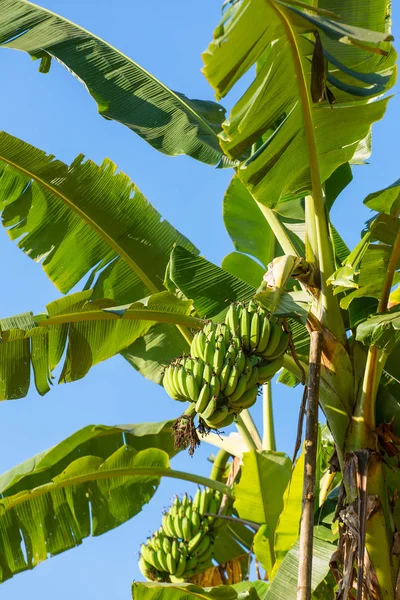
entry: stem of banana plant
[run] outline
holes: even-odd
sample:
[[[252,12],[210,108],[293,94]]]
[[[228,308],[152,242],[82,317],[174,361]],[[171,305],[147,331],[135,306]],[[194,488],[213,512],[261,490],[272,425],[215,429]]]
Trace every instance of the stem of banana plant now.
[[[256,445],[258,450],[262,450],[262,441],[256,425],[248,409],[246,409],[241,412],[241,417],[243,422],[251,436]]]
[[[212,469],[210,475],[210,479],[222,482],[224,478],[225,471],[227,463],[230,457],[230,455],[226,450],[220,449],[217,454],[214,460]]]
[[[262,449],[269,451],[276,451],[276,445],[274,423],[273,413],[272,396],[271,384],[272,383],[268,382],[263,385],[263,436]]]
[[[279,17],[286,32],[287,38],[291,51],[303,116],[304,129],[307,145],[311,184],[313,210],[315,217],[315,225],[318,248],[318,266],[321,273],[321,290],[322,308],[321,321],[342,343],[346,343],[346,334],[338,302],[331,289],[326,282],[327,278],[334,272],[335,268],[332,245],[330,241],[330,234],[319,165],[319,160],[311,108],[312,102],[310,95],[308,82],[302,65],[302,54],[298,45],[295,33],[290,22],[282,8],[273,0],[266,0]],[[309,225],[306,221],[306,229]]]
[[[273,210],[263,205],[255,200],[256,203],[272,230],[282,249],[286,255],[290,255],[299,256],[298,252],[291,240],[287,232]]]
[[[318,437],[318,409],[322,343],[322,336],[320,332],[312,331],[311,336],[308,387],[308,402],[306,424],[306,430],[304,450],[304,469],[303,504],[300,532],[299,563],[297,600],[311,600],[311,596],[313,545],[314,511],[315,495],[316,461]]]
[[[241,415],[239,414],[236,418],[235,422],[236,426],[244,441],[249,451],[253,450],[257,450],[257,445],[251,435],[249,431],[244,423]]]

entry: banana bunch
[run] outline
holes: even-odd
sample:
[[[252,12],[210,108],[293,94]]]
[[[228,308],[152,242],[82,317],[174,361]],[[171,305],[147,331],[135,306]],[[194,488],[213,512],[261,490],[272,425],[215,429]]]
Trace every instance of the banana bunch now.
[[[232,333],[232,341],[247,354],[251,354],[262,357],[263,361],[272,362],[282,356],[288,347],[289,337],[282,327],[282,321],[273,316],[269,316],[265,310],[259,306],[257,302],[251,300],[247,307],[243,304],[231,304],[226,315],[226,324]]]
[[[224,524],[224,520],[205,515],[205,513],[217,514],[222,500],[221,494],[206,488],[202,490],[198,490],[193,500],[186,495],[180,500],[176,498],[169,511],[164,513],[161,526],[146,543],[141,545],[141,553],[139,561],[139,567],[143,575],[150,580],[177,582],[190,579],[193,575],[204,571],[212,566],[212,557],[214,538],[213,532]]]
[[[230,304],[225,323],[217,324],[210,322],[193,337],[189,356],[179,357],[166,368],[163,381],[164,388],[171,397],[182,402],[189,401],[195,404],[195,411],[205,425],[212,429],[227,427],[241,410],[249,408],[256,402],[259,386],[269,381],[282,366],[284,353],[288,345],[289,336],[282,328],[282,322],[269,316],[254,300],[247,305],[241,304]]]

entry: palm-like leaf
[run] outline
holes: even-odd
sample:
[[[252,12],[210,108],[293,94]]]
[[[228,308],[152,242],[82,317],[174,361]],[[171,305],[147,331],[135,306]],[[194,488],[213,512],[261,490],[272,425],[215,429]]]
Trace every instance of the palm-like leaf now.
[[[323,1],[309,9],[299,8],[284,0],[244,0],[232,4],[215,34],[215,38],[203,55],[205,75],[220,97],[224,96],[249,68],[260,60],[254,81],[234,107],[220,134],[223,149],[231,158],[240,159],[249,154],[252,144],[261,142],[258,150],[241,164],[238,174],[256,199],[264,205],[274,207],[283,197],[304,195],[329,177],[338,166],[352,159],[360,145],[369,133],[371,124],[383,116],[387,100],[372,101],[393,85],[395,53],[388,42],[392,39],[387,30],[388,0],[373,0],[367,10],[359,10],[359,3],[354,0],[344,3],[340,0],[329,2],[329,9],[344,18],[337,21],[322,15]],[[329,65],[328,78],[335,87],[336,102],[332,111],[327,101],[314,104],[311,97],[311,86],[324,75],[317,67],[311,76],[311,59],[315,45],[313,32],[317,32]]]
[[[85,537],[100,535],[117,527],[136,515],[155,493],[162,475],[194,481],[204,485],[213,485],[225,493],[230,491],[223,485],[198,476],[172,470],[169,465],[169,458],[175,454],[170,433],[171,421],[114,427],[98,426],[89,426],[77,432],[53,448],[30,459],[0,477],[0,583],[18,573],[31,568],[50,557],[81,544]]]
[[[226,112],[221,106],[213,102],[187,99],[184,95],[171,90],[132,60],[96,36],[68,20],[48,10],[24,0],[0,0],[0,44],[7,48],[25,51],[35,58],[41,58],[47,61],[53,57],[81,81],[97,103],[100,114],[104,117],[124,124],[160,151],[170,155],[186,154],[206,163],[214,165],[225,162],[216,136]]]
[[[0,189],[2,199],[3,221],[12,239],[19,239],[19,246],[34,260],[43,259],[43,268],[60,291],[66,293],[88,274],[90,284],[102,271],[94,285],[96,298],[111,297],[118,303],[130,302],[162,290],[165,270],[173,244],[178,243],[196,253],[195,247],[166,221],[162,221],[159,214],[126,175],[116,172],[116,166],[107,159],[99,166],[79,155],[69,166],[40,150],[3,132],[0,136]]]
[[[41,395],[49,391],[53,372],[67,350],[59,382],[70,382],[84,377],[92,366],[113,356],[129,346],[140,337],[146,334],[155,323],[170,323],[193,327],[203,322],[188,315],[193,308],[191,301],[180,300],[166,291],[149,297],[146,301],[118,307],[110,300],[91,300],[92,291],[86,291],[64,297],[48,305],[46,314],[34,316],[30,313],[0,320],[0,400],[24,397],[29,390],[31,364],[34,372],[36,388]]]

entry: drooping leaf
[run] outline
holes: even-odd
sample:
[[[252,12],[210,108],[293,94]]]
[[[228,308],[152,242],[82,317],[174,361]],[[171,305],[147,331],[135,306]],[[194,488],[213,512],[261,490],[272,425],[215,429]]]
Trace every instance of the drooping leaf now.
[[[214,543],[213,555],[216,561],[221,564],[225,564],[226,562],[239,557],[243,557],[247,558],[246,554],[250,553],[253,545],[254,532],[247,528],[242,523],[229,521],[226,526],[220,529]]]
[[[257,288],[260,284],[265,273],[265,268],[248,256],[237,252],[233,252],[224,257],[222,264],[222,268],[238,278],[243,280],[251,286]]]
[[[2,482],[7,482],[0,501],[0,550],[2,558],[0,562],[0,582],[20,572],[30,569],[50,557],[80,545],[85,537],[100,535],[120,525],[137,514],[152,497],[158,486],[160,474],[168,471],[169,463],[168,454],[162,450],[153,448],[138,450],[122,442],[122,430],[118,435],[120,443],[115,450],[115,439],[106,440],[106,445],[99,443],[98,436],[92,436],[84,430],[78,434],[84,438],[81,450],[78,440],[65,440],[69,447],[65,449],[57,447],[22,464],[20,474],[17,468],[2,477]],[[34,468],[27,472],[29,466]]]
[[[298,540],[286,555],[277,572],[269,588],[266,596],[266,600],[295,600],[297,596],[298,575],[299,563],[299,543]],[[320,539],[314,536],[313,545],[312,576],[311,588],[313,592],[329,573],[329,563],[336,546]]]
[[[306,195],[312,191],[311,166],[316,151],[322,183],[341,165],[352,160],[363,145],[363,160],[368,150],[367,140],[372,124],[383,116],[388,100],[376,100],[394,84],[396,55],[389,42],[392,38],[387,30],[387,20],[390,9],[388,0],[373,0],[373,8],[364,16],[356,0],[349,0],[344,8],[342,0],[333,0],[328,7],[344,17],[339,23],[333,19],[310,13],[309,6],[295,7],[284,1],[244,0],[232,5],[220,31],[203,55],[205,75],[215,90],[218,98],[224,96],[256,62],[262,60],[252,81],[223,124],[223,131],[220,135],[222,148],[231,158],[242,160],[237,173],[259,203],[275,208],[284,196]],[[325,56],[329,53],[328,80],[335,76],[335,107],[332,111],[327,101],[313,104],[310,96],[313,44],[306,36],[311,31],[319,32]],[[247,158],[253,143],[258,145],[257,151]],[[352,85],[354,77],[358,77],[357,86]]]
[[[187,99],[183,94],[171,90],[132,60],[93,34],[53,12],[24,0],[0,0],[0,44],[4,47],[28,52],[33,58],[54,58],[78,79],[96,101],[100,115],[123,124],[136,133],[158,150],[169,155],[186,154],[206,163],[216,165],[224,160],[218,141],[217,134],[225,114],[224,108],[214,102]]]
[[[33,369],[37,391],[44,395],[50,388],[53,372],[66,352],[63,366],[59,382],[70,382],[84,377],[92,366],[115,355],[146,334],[155,323],[175,323],[184,326],[195,327],[198,320],[188,316],[191,310],[191,301],[180,300],[167,292],[155,294],[144,301],[125,306],[116,307],[112,300],[91,300],[92,291],[86,291],[64,297],[49,304],[45,314],[34,316],[30,313],[0,320],[0,399],[13,399],[25,396],[29,389],[31,364]]]
[[[184,248],[176,246],[171,254],[170,269],[170,276],[173,281],[186,297],[194,298],[194,305],[197,312],[201,317],[213,318],[217,321],[222,318],[230,303],[237,301],[248,300],[255,294],[255,289],[231,274],[203,258],[192,254]]]
[[[259,581],[253,582],[246,581],[239,584],[204,588],[189,583],[173,584],[150,582],[134,582],[132,585],[132,596],[133,600],[155,600],[161,597],[166,600],[195,600],[199,599],[210,600],[264,600],[268,583]]]
[[[397,217],[400,212],[400,180],[397,180],[396,182],[384,189],[370,194],[365,198],[364,203],[369,208],[378,212]]]
[[[258,537],[265,536],[267,543],[263,544],[265,551],[269,556],[266,561],[273,565],[274,540],[277,523],[284,506],[283,496],[290,477],[291,463],[286,455],[274,452],[262,452],[253,451],[244,454],[241,478],[239,483],[235,487],[235,501],[234,506],[238,513],[240,518],[263,525],[262,533]]]
[[[398,306],[395,306],[390,312],[372,316],[358,325],[356,332],[356,340],[362,342],[366,345],[372,345],[390,352],[397,343],[400,342],[400,311]]]
[[[89,275],[89,284],[93,285],[96,276],[100,274],[94,286],[96,298],[111,297],[117,303],[131,302],[163,289],[162,282],[173,244],[177,243],[197,254],[196,248],[166,221],[162,221],[159,214],[126,175],[116,172],[116,166],[108,159],[100,166],[79,156],[68,166],[25,142],[2,132],[0,136],[0,209],[3,213],[3,223],[12,239],[19,239],[18,245],[33,259],[41,260],[47,274],[60,291],[66,293],[84,277]]]

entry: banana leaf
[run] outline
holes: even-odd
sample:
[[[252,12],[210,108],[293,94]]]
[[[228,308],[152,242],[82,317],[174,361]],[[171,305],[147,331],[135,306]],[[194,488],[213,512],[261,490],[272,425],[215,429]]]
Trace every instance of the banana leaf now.
[[[198,160],[213,165],[231,164],[224,157],[218,142],[217,134],[225,114],[223,107],[215,102],[188,99],[182,94],[171,90],[143,68],[121,52],[92,33],[51,11],[24,0],[0,0],[0,46],[26,52],[32,57],[41,60],[39,71],[47,73],[52,57],[80,81],[96,102],[100,115],[125,125],[158,150],[169,155],[187,154]]]

